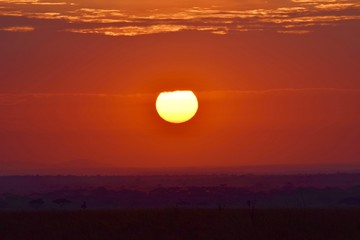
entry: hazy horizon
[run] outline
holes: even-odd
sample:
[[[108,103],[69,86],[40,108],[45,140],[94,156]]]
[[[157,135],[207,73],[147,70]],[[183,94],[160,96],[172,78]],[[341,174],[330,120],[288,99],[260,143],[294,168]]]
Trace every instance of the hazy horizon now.
[[[359,173],[360,173],[360,164],[356,163],[332,164],[320,164],[315,165],[311,164],[297,164],[289,165],[283,164],[261,165],[230,166],[206,167],[193,166],[185,167],[163,167],[151,168],[131,167],[125,168],[106,166],[101,167],[91,166],[86,166],[86,160],[79,161],[78,159],[77,163],[83,163],[84,166],[70,164],[66,166],[72,160],[65,163],[66,164],[52,166],[52,167],[41,166],[41,164],[32,164],[32,167],[26,168],[10,167],[2,162],[3,167],[0,171],[0,176],[32,176],[36,175],[49,176],[55,176],[60,175],[65,176],[69,175],[74,176],[95,176],[99,175],[104,176],[118,176],[163,175],[172,175],[176,176],[187,175],[210,175],[214,174],[235,175],[244,175],[249,174],[260,175],[264,174],[269,175],[283,175],[312,174]]]

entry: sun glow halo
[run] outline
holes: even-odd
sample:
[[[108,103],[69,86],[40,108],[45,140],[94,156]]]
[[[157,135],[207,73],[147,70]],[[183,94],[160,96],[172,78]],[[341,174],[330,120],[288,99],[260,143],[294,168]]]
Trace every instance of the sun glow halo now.
[[[161,118],[171,123],[182,123],[187,121],[194,117],[198,109],[198,101],[194,93],[188,90],[185,91],[181,91],[163,92],[158,95],[156,102],[156,109]]]

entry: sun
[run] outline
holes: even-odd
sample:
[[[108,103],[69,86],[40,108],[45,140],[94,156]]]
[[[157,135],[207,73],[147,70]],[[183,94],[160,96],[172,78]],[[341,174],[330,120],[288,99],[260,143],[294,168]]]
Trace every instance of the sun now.
[[[161,92],[158,96],[156,102],[156,109],[158,113],[161,118],[168,122],[177,124],[182,123],[188,121],[195,116],[198,109],[198,101],[196,95],[192,91],[186,90],[176,90],[178,91],[165,92]]]

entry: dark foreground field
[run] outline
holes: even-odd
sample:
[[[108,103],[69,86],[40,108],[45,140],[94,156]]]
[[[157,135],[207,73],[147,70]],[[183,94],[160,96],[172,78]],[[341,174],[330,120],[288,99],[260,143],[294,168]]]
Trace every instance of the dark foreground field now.
[[[217,239],[221,240],[232,239],[240,239],[249,240],[256,239],[279,240],[283,239],[300,240],[321,239],[360,240],[360,210],[343,209],[321,210],[255,210],[252,214],[251,210],[226,209],[222,210],[208,209],[153,209],[149,210],[141,210],[63,211],[41,212],[6,212],[0,213],[0,240],[30,239],[63,240],[99,239],[103,240],[112,239],[122,239],[126,240],[139,239],[164,239],[168,240],[175,239],[183,240],[198,239]]]

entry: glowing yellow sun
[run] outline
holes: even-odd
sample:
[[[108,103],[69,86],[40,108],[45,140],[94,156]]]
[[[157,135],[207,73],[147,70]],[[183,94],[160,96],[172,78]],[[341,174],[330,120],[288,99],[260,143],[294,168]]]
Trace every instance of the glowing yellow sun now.
[[[195,95],[192,91],[175,91],[171,92],[163,92],[158,95],[156,102],[156,109],[161,118],[171,123],[182,123],[187,121],[194,117],[198,109],[198,101]]]

